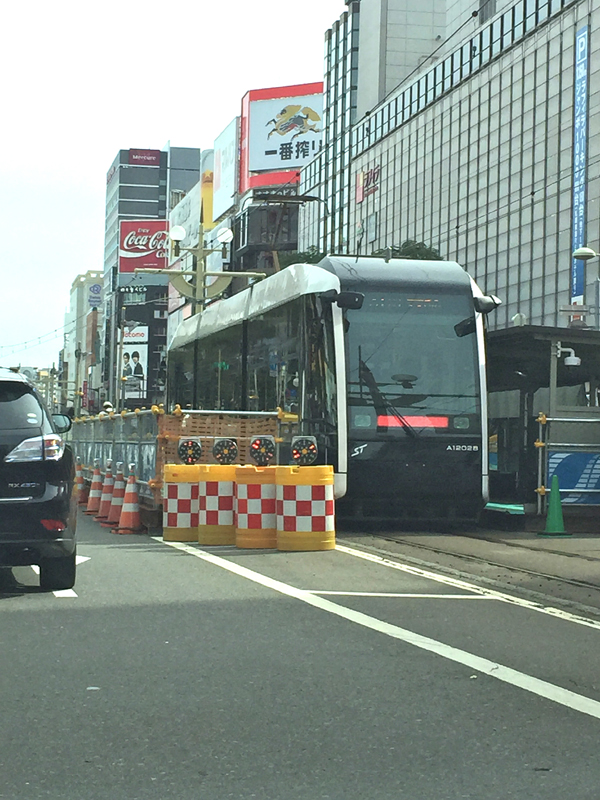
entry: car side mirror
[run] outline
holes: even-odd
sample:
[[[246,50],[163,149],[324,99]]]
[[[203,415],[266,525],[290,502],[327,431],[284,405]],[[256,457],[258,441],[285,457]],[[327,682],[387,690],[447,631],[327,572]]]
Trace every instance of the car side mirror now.
[[[66,433],[71,429],[72,425],[72,420],[68,415],[64,414],[52,414],[53,421],[58,433]]]

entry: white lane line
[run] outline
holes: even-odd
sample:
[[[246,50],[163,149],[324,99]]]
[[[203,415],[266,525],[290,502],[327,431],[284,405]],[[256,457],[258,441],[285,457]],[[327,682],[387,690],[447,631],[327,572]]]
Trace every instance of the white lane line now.
[[[327,599],[268,577],[196,547],[176,542],[163,541],[162,537],[152,537],[155,541],[187,553],[253,582],[369,629],[376,631],[480,672],[566,707],[600,719],[600,702],[583,696],[516,670],[380,620],[359,612],[341,606]]]
[[[491,589],[475,585],[465,581],[386,558],[364,551],[341,545],[336,543],[336,550],[380,565],[450,586],[497,599],[507,603],[519,606],[573,623],[600,630],[600,622],[583,617],[552,606],[548,606]]]
[[[336,591],[314,590],[303,590],[321,596],[327,595],[342,596],[396,598],[425,599],[446,599],[469,600],[497,600],[498,598],[478,594],[460,595],[453,594],[415,593],[403,593],[369,592]]]

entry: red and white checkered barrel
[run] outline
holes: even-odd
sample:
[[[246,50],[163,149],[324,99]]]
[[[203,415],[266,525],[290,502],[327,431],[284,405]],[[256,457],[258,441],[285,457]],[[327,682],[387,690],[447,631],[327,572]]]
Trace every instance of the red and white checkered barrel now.
[[[198,541],[199,492],[199,470],[197,465],[165,464],[163,478],[163,540],[178,542]]]
[[[199,508],[198,543],[208,545],[232,545],[236,543],[236,530],[234,514],[236,465],[198,465],[199,473]]]
[[[236,467],[236,481],[235,514],[236,528],[235,543],[238,548],[275,548],[277,539],[276,526],[276,504],[275,467],[259,467],[249,465]]]
[[[284,466],[276,467],[277,549],[287,551],[304,551],[327,550],[335,548],[335,515],[333,466],[328,465],[322,466]]]

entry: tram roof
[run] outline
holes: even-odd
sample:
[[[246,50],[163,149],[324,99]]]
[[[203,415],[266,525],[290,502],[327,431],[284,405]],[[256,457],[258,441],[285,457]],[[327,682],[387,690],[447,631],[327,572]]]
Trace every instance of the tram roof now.
[[[433,291],[436,287],[447,289],[452,286],[470,291],[471,287],[470,277],[461,265],[452,261],[402,259],[394,258],[387,260],[381,257],[371,256],[357,256],[329,255],[319,262],[319,266],[337,275],[340,280],[342,289],[359,290],[363,284],[392,286],[401,281],[406,288],[413,286],[426,286]]]
[[[260,282],[253,285],[229,298],[217,301],[207,306],[203,312],[185,320],[179,325],[169,349],[175,349],[198,339],[205,338],[213,333],[265,313],[285,303],[305,295],[340,289],[340,281],[336,275],[318,265],[298,264],[292,265]]]

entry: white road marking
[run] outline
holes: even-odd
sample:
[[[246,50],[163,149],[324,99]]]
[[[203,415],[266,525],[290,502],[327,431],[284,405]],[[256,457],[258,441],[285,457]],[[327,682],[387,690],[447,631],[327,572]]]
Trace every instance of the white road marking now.
[[[322,596],[327,595],[367,597],[432,599],[446,599],[469,600],[498,600],[499,598],[477,594],[462,595],[442,594],[410,593],[363,592],[343,591],[316,590],[304,590],[314,594]]]
[[[76,565],[78,565],[85,562],[92,559],[91,558],[91,557],[76,555]]]
[[[600,719],[600,702],[583,696],[529,675],[408,630],[336,604],[327,599],[271,578],[198,548],[183,543],[163,541],[162,537],[152,537],[155,541],[182,551],[244,578],[354,623],[396,639],[465,666],[480,673],[485,674],[566,707]]]
[[[558,608],[544,605],[495,590],[475,585],[465,581],[386,558],[377,555],[338,544],[336,544],[336,550],[380,565],[440,583],[500,600],[507,603],[523,607],[537,612],[542,613],[584,626],[600,630],[600,622],[577,615]]]

